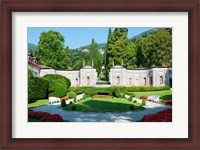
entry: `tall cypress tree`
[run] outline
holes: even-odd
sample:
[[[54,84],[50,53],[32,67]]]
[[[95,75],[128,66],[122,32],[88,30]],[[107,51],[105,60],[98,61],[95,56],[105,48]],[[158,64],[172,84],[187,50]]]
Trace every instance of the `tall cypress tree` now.
[[[96,68],[98,75],[100,74],[102,66],[102,56],[98,49],[97,43],[96,43],[94,39],[92,39],[92,42],[90,46],[89,59],[90,64],[93,65],[94,68]]]

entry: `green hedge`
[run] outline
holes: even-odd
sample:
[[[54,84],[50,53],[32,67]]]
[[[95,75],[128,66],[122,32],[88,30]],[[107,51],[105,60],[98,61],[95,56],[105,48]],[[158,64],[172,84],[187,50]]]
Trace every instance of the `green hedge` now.
[[[48,89],[48,84],[49,84],[48,80],[40,78],[41,77],[35,77],[32,75],[32,71],[29,70],[28,73],[28,101],[29,103],[33,102],[38,99],[45,99],[49,96],[47,95]]]
[[[168,90],[171,88],[168,86],[157,87],[147,86],[140,86],[136,87],[115,87],[118,88],[122,91],[124,92],[128,91],[126,92],[138,92],[153,91],[159,91],[164,90]]]
[[[66,96],[67,91],[68,91],[69,86],[70,88],[71,83],[69,79],[61,75],[55,74],[50,74],[46,75],[41,78],[46,79],[49,81],[48,96],[51,97],[49,96],[61,97]]]
[[[132,92],[145,91],[155,91],[168,90],[171,88],[167,86],[159,87],[120,87],[118,86],[114,87],[114,86],[112,87],[101,88],[95,87],[71,87],[70,86],[69,91],[74,91],[77,95],[80,94],[85,93],[87,96],[88,97],[98,94],[105,94],[117,97],[121,97],[122,96],[121,93],[123,93],[129,95],[133,97],[135,97],[135,94]]]

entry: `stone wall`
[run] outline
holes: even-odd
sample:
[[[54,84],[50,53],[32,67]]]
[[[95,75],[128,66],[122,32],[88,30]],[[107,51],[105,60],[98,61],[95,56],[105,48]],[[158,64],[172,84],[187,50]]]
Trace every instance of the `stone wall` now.
[[[113,69],[112,67],[109,74],[109,78],[111,85],[116,86],[155,86],[169,86],[169,79],[171,75],[169,69],[167,68],[158,68],[146,69],[142,69],[128,70],[124,68],[121,66],[113,66]]]

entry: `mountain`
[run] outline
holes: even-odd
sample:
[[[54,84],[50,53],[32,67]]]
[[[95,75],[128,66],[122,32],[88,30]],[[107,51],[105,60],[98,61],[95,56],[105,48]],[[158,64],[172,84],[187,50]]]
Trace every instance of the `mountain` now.
[[[98,43],[97,46],[100,51],[101,49],[101,51],[106,49],[106,43]],[[78,49],[77,47],[78,51],[89,50],[90,49],[90,45],[92,44],[87,44],[89,45],[79,47]]]
[[[151,29],[147,31],[141,33],[129,39],[131,41],[136,44],[142,39],[140,38],[144,38],[148,36],[149,35],[154,35],[158,32],[162,30],[164,30],[170,32],[171,35],[172,29],[170,28],[154,28],[152,29]]]
[[[33,54],[35,51],[38,51],[38,46],[32,43],[28,43],[28,51],[32,50]]]

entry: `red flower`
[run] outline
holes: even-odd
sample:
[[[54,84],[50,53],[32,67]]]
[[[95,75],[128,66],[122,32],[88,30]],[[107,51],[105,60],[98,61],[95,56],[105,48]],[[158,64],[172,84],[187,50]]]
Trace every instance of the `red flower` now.
[[[149,114],[144,116],[141,121],[144,122],[172,122],[172,108],[168,108],[170,109],[165,109],[167,110],[160,111],[155,114]]]
[[[58,114],[51,114],[47,112],[36,112],[30,109],[28,109],[28,117],[37,119],[42,122],[62,122],[64,121],[62,117]]]
[[[139,99],[147,99],[149,97],[144,95],[139,97],[141,98]]]

